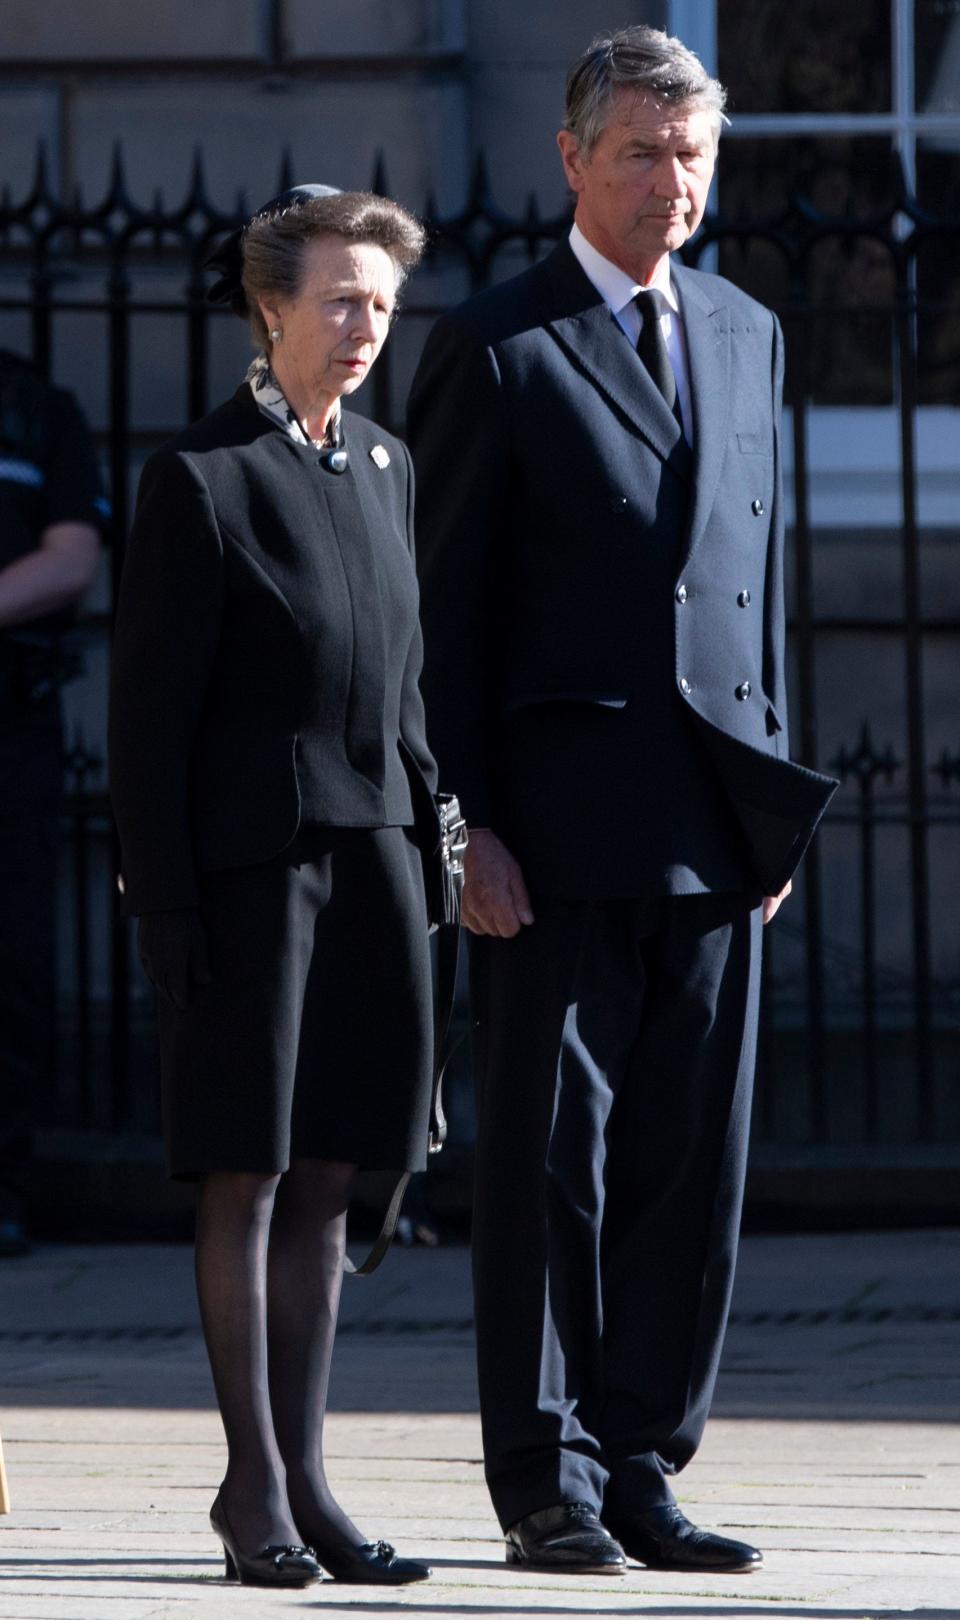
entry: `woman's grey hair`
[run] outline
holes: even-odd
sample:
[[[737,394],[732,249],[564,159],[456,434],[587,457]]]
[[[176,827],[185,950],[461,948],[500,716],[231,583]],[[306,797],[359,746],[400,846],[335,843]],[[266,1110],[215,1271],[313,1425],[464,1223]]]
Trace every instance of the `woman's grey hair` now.
[[[277,210],[256,214],[244,231],[242,241],[242,283],[253,340],[269,351],[269,334],[259,306],[258,298],[276,294],[296,298],[302,284],[305,252],[309,243],[323,236],[336,235],[350,242],[372,244],[384,249],[395,266],[397,289],[422,257],[426,238],[424,229],[414,217],[392,200],[362,191],[344,191],[292,203]]]
[[[676,38],[647,25],[638,25],[598,35],[573,65],[567,77],[565,128],[576,137],[579,147],[588,157],[603,129],[607,125],[615,92],[622,87],[653,96],[657,101],[674,106],[691,106],[708,113],[717,141],[725,119],[726,90],[706,72],[698,57]]]

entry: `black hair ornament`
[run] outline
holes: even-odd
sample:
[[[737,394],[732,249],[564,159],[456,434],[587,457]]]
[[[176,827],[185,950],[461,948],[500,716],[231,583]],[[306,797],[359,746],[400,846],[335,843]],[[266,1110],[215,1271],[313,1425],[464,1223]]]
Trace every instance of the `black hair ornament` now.
[[[244,316],[249,312],[242,284],[243,258],[243,238],[248,227],[256,220],[275,213],[280,213],[320,198],[341,194],[341,188],[317,183],[294,186],[277,195],[255,211],[243,226],[229,234],[203,262],[203,269],[220,272],[218,278],[207,291],[207,301],[216,304],[227,305],[237,315]]]

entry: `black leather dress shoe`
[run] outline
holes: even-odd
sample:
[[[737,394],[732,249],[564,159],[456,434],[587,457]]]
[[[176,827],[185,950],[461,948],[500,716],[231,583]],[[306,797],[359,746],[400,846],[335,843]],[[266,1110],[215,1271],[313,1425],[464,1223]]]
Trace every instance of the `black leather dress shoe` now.
[[[623,1550],[601,1523],[596,1513],[585,1503],[563,1503],[530,1513],[506,1531],[506,1562],[537,1570],[549,1570],[577,1573],[622,1574],[626,1563]]]
[[[691,1523],[675,1503],[640,1511],[616,1521],[617,1534],[628,1556],[655,1570],[735,1573],[756,1570],[763,1565],[763,1553],[750,1545],[700,1529]]]

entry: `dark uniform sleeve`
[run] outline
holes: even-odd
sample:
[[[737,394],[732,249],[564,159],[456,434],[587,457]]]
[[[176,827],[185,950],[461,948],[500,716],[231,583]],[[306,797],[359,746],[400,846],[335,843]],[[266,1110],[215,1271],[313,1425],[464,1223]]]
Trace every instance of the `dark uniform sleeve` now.
[[[198,901],[191,814],[191,770],[193,750],[220,638],[223,596],[223,553],[219,530],[206,484],[187,456],[163,450],[149,460],[142,475],[135,518],[124,565],[113,645],[109,731],[110,790],[121,843],[126,911],[133,914],[193,907]]]
[[[84,523],[104,531],[110,519],[110,506],[104,494],[96,452],[91,433],[72,395],[57,389],[54,402],[50,456],[46,471],[44,528],[67,522]]]

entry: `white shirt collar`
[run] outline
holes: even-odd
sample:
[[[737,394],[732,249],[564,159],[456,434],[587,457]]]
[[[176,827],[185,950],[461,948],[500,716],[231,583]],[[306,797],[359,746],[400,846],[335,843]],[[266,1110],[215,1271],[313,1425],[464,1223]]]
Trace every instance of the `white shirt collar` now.
[[[586,238],[575,222],[569,236],[570,247],[585,273],[615,316],[631,303],[637,294],[644,289],[643,285],[635,282],[627,272],[601,254]],[[653,277],[649,285],[661,291],[674,312],[679,312],[679,305],[670,275],[669,255],[665,255],[658,263]]]

